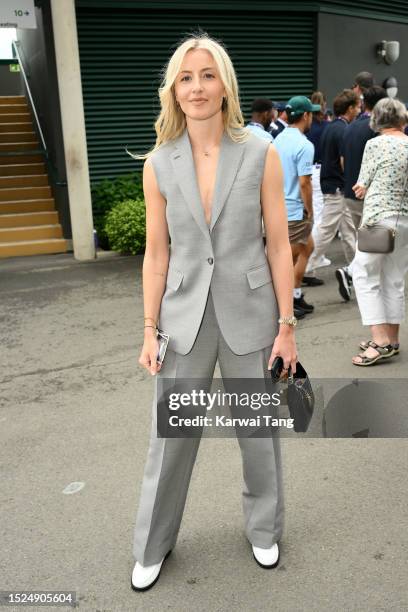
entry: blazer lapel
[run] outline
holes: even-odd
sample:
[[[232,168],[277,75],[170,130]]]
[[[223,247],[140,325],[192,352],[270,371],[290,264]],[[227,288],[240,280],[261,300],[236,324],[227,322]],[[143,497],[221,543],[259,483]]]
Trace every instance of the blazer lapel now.
[[[227,199],[238,170],[242,162],[244,148],[244,144],[234,142],[224,131],[221,143],[216,179],[213,198],[210,230],[211,232],[218,219]]]
[[[235,142],[224,132],[221,142],[214,189],[210,227],[207,225],[199,191],[192,151],[187,129],[183,133],[174,143],[174,150],[171,157],[173,167],[178,184],[185,200],[196,222],[206,237],[208,237],[219,217],[230,191],[243,158],[244,145]]]
[[[175,173],[176,179],[183,196],[197,224],[200,228],[205,236],[209,239],[209,228],[206,222],[204,212],[198,187],[195,168],[189,136],[186,128],[183,133],[174,143],[174,150],[171,156],[173,168]]]

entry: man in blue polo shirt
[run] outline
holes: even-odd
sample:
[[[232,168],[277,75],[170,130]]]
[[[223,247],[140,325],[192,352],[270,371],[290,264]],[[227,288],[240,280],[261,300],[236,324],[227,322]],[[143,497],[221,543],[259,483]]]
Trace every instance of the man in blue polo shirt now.
[[[313,170],[314,150],[314,145],[306,138],[305,133],[310,129],[313,117],[312,112],[321,110],[321,105],[313,104],[306,96],[295,96],[289,100],[286,106],[286,112],[288,120],[288,127],[279,134],[274,143],[278,151],[283,166],[285,201],[288,215],[289,239],[291,244],[294,267],[294,307],[306,313],[312,312],[314,307],[305,301],[301,289],[301,285],[308,259],[313,250],[314,246],[311,234],[313,223],[312,187],[311,178]]]

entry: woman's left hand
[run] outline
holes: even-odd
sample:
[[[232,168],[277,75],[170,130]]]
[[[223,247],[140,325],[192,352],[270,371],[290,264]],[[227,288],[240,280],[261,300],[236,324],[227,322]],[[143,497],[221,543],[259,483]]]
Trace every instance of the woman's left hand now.
[[[287,328],[282,330],[280,330],[278,335],[275,339],[268,365],[268,370],[271,370],[273,362],[277,356],[282,357],[284,364],[284,370],[283,375],[285,375],[290,366],[293,374],[296,372],[297,351],[295,337],[293,328]]]
[[[356,198],[360,199],[364,199],[367,190],[364,186],[357,184],[355,184],[352,188],[355,194]]]

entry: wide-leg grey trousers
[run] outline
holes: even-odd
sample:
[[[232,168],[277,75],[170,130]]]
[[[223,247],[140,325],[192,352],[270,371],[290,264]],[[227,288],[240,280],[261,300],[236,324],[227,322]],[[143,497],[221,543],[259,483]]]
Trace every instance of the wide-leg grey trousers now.
[[[157,438],[157,377],[180,379],[198,378],[206,379],[209,390],[218,358],[222,378],[271,378],[267,368],[272,346],[244,355],[235,355],[225,341],[218,326],[210,289],[201,325],[192,350],[186,355],[180,355],[168,349],[161,371],[156,376],[152,415],[152,430],[142,485],[134,534],[133,555],[144,567],[157,563],[175,546],[181,522],[191,476],[201,438]],[[277,435],[262,438],[238,437],[242,457],[244,485],[243,490],[243,507],[246,536],[253,545],[263,548],[268,548],[281,539],[283,529],[284,507],[280,440]]]

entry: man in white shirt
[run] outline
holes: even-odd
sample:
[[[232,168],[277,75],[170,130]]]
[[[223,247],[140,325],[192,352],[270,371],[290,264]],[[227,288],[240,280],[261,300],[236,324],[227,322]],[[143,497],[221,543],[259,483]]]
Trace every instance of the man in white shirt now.
[[[277,109],[278,117],[275,123],[277,129],[270,131],[275,139],[288,125],[287,118],[288,120],[286,109],[286,103],[278,103],[276,107]]]

